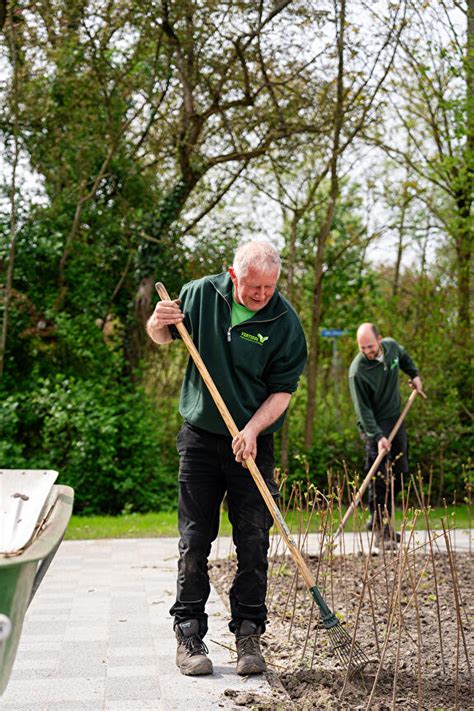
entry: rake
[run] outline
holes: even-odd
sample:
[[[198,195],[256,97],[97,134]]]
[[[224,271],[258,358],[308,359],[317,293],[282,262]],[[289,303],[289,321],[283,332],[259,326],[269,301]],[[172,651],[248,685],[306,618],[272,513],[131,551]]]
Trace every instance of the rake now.
[[[382,461],[388,453],[388,450],[382,448],[369,470],[352,502],[348,508],[344,516],[331,541],[331,545],[335,543],[336,538],[342,533],[347,522],[354,512],[356,508],[360,503],[367,488],[372,478],[377,471]],[[422,398],[427,399],[426,395],[423,391],[419,391],[415,389],[412,392],[403,410],[390,433],[387,440],[391,444],[403,422],[413,403],[418,394],[422,396]]]
[[[262,496],[282,537],[285,542],[302,577],[319,609],[323,627],[327,631],[332,649],[339,659],[342,665],[351,676],[359,671],[368,663],[369,659],[357,641],[351,637],[338,618],[330,609],[321,594],[312,575],[285,522],[280,511],[271,494],[253,458],[249,457],[244,461]],[[188,332],[183,323],[177,323],[176,327],[204,381],[232,437],[236,436],[239,431],[227,407]],[[160,299],[170,301],[170,296],[162,283],[158,282],[155,287]]]

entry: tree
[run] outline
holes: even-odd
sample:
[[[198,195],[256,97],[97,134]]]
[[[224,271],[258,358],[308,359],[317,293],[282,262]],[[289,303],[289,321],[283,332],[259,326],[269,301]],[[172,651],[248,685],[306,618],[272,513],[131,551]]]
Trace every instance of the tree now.
[[[391,82],[386,88],[387,105],[390,111],[392,128],[389,132],[372,131],[371,139],[400,165],[405,165],[413,176],[412,185],[417,200],[428,209],[438,227],[448,236],[453,248],[458,300],[457,324],[452,336],[457,343],[456,375],[461,421],[468,425],[472,418],[472,374],[471,296],[472,204],[474,186],[474,1],[438,0],[434,3],[412,3],[410,31],[404,34],[401,53]]]

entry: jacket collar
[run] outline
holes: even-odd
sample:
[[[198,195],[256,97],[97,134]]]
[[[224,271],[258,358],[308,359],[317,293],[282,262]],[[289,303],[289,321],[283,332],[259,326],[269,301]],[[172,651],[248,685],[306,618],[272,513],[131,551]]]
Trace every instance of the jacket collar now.
[[[262,309],[255,312],[255,317],[251,320],[261,321],[273,319],[277,318],[287,312],[287,308],[277,288],[269,303]],[[220,274],[211,276],[210,280],[216,290],[226,301],[231,308],[232,306],[232,282],[228,272],[224,272]]]

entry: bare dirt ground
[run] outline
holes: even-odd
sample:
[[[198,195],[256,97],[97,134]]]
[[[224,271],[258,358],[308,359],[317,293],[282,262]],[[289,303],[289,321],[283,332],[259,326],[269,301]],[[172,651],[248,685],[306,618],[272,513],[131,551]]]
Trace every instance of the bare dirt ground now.
[[[327,601],[349,633],[354,636],[372,661],[362,673],[349,680],[331,650],[328,634],[321,625],[310,595],[295,573],[292,561],[286,555],[270,559],[268,595],[269,623],[261,645],[270,670],[269,677],[273,690],[272,698],[256,698],[250,694],[230,695],[237,706],[258,711],[274,711],[291,708],[304,710],[322,709],[427,710],[474,709],[472,670],[474,661],[473,624],[473,558],[466,554],[456,554],[451,564],[446,554],[389,554],[380,556],[345,556],[321,561],[316,556],[306,559]],[[225,602],[236,568],[235,559],[213,561],[210,567],[211,579]]]

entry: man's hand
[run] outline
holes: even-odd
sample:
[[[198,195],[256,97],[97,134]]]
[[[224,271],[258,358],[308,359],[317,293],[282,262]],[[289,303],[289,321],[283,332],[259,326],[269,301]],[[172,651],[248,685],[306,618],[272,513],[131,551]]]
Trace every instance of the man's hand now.
[[[168,327],[183,322],[184,316],[179,307],[180,301],[181,300],[177,299],[172,301],[159,301],[156,305],[153,313],[147,323],[147,332],[154,342],[161,344],[169,343],[172,339],[171,334]]]
[[[391,444],[390,443],[386,437],[382,437],[378,442],[378,453],[380,454],[383,450],[388,452],[391,448]]]
[[[245,467],[245,459],[249,457],[256,458],[257,452],[257,437],[278,419],[288,407],[291,397],[291,393],[277,392],[269,395],[246,425],[232,441],[232,448],[237,462],[242,463]]]
[[[236,461],[243,464],[245,467],[245,460],[249,457],[256,458],[257,452],[257,440],[258,432],[248,425],[232,439],[232,448]]]
[[[409,384],[410,386],[413,390],[417,390],[418,394],[422,392],[422,382],[420,377],[416,376],[411,380]]]

